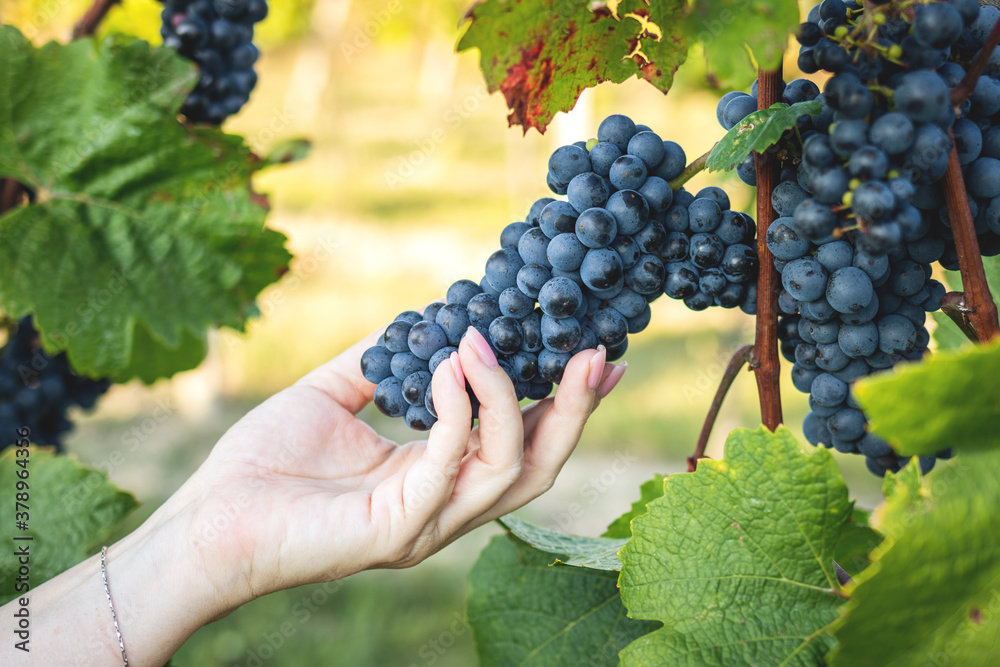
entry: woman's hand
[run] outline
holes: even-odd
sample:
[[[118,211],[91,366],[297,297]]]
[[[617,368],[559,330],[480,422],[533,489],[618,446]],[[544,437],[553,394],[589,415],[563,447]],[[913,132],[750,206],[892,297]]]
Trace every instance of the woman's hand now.
[[[513,387],[482,336],[472,327],[458,348],[433,374],[433,393],[439,418],[426,440],[399,445],[383,438],[355,415],[372,400],[374,386],[363,378],[358,367],[361,354],[377,340],[376,333],[251,411],[220,440],[205,463],[177,495],[190,503],[192,538],[219,590],[233,593],[235,605],[277,589],[344,577],[364,569],[412,566],[476,526],[515,510],[548,490],[577,443],[584,425],[601,398],[617,384],[626,368],[605,363],[605,349],[582,351],[571,359],[555,395],[520,411]],[[471,406],[465,390],[466,379],[481,402],[478,428],[471,428]]]
[[[577,443],[584,424],[596,405],[619,381],[626,367],[605,364],[605,349],[580,352],[570,360],[556,394],[521,411],[511,383],[480,334],[471,328],[455,352],[433,375],[433,395],[439,418],[426,439],[399,446],[381,437],[355,415],[372,400],[374,386],[363,379],[359,369],[361,353],[377,340],[374,334],[253,410],[223,436],[199,470],[139,528],[108,548],[107,580],[130,664],[163,664],[199,627],[268,592],[312,582],[335,580],[368,568],[412,566],[474,527],[519,508],[548,489]],[[71,664],[70,655],[94,665],[121,665],[122,657],[102,582],[98,556],[94,556],[30,591],[32,630],[45,640],[28,654],[8,647],[0,650],[3,664]],[[479,426],[473,430],[466,378],[480,400]],[[2,608],[11,615],[15,601]]]

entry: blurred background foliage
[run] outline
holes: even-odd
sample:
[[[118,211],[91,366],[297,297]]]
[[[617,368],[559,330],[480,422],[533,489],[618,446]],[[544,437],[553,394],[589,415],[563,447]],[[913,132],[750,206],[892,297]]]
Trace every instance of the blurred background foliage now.
[[[288,234],[295,258],[290,275],[260,295],[261,317],[245,335],[223,330],[212,337],[210,356],[200,368],[148,387],[137,384],[114,387],[94,414],[82,417],[66,448],[85,462],[108,470],[112,479],[144,502],[124,530],[139,524],[196,469],[218,437],[252,406],[406,310],[440,299],[450,282],[463,277],[478,280],[505,224],[523,218],[533,200],[546,195],[546,159],[557,146],[593,136],[604,115],[622,112],[683,146],[690,160],[707,151],[722,134],[713,113],[719,94],[706,80],[696,46],[667,97],[636,80],[586,91],[571,114],[559,114],[545,137],[507,127],[504,99],[487,93],[477,67],[478,52],[455,54],[464,0],[413,3],[396,0],[289,0],[274,3],[258,31],[260,82],[247,107],[225,127],[242,134],[259,154],[282,139],[305,135],[315,143],[309,159],[260,174],[255,186],[271,195],[270,225]],[[463,620],[466,572],[494,529],[484,527],[413,570],[363,573],[337,585],[305,587],[268,596],[199,631],[178,653],[174,665],[289,665],[466,666],[475,664],[472,637]],[[732,349],[753,339],[753,319],[735,310],[694,313],[664,297],[653,304],[653,325],[631,341],[626,378],[590,421],[579,448],[553,490],[520,512],[524,517],[553,528],[595,536],[638,496],[638,485],[654,474],[682,470]],[[66,38],[90,0],[0,0],[0,17],[38,42]],[[716,457],[729,430],[760,423],[753,377],[747,372],[736,381],[716,425],[708,453]],[[101,31],[132,34],[158,44],[160,5],[152,0],[126,0],[110,13]],[[861,506],[872,507],[879,498],[879,482],[865,471],[862,459],[836,455]],[[752,210],[753,191],[734,178],[700,174],[688,187],[693,191],[710,184],[725,185],[736,207]],[[799,434],[807,400],[783,376],[785,420]],[[404,441],[412,436],[398,420],[386,420],[369,407],[362,415],[388,436]],[[798,76],[793,57],[786,57],[786,81]]]

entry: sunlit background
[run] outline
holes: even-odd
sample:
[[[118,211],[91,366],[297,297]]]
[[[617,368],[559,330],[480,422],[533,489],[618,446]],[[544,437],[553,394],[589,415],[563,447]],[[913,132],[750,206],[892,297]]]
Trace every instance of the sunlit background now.
[[[224,330],[213,335],[210,356],[199,369],[153,385],[114,386],[92,415],[81,416],[66,448],[86,463],[108,469],[111,479],[144,502],[125,528],[135,527],[195,470],[220,435],[248,409],[404,311],[443,297],[448,284],[459,278],[479,279],[506,223],[522,220],[533,200],[546,195],[546,160],[557,146],[594,136],[601,118],[622,112],[683,146],[690,160],[707,151],[723,134],[713,111],[721,91],[709,88],[695,51],[667,97],[637,79],[586,91],[570,114],[559,114],[545,136],[508,127],[502,96],[488,94],[477,66],[478,52],[455,53],[465,1],[411,3],[398,0],[296,0],[272,3],[270,16],[258,27],[260,81],[247,107],[225,127],[244,135],[258,153],[286,137],[309,137],[315,144],[309,159],[261,174],[255,186],[269,194],[273,208],[269,224],[287,234],[295,257],[291,273],[260,296],[261,318],[243,335]],[[336,585],[305,587],[268,596],[197,632],[177,654],[174,665],[288,665],[467,666],[475,664],[473,638],[464,621],[465,573],[496,528],[482,528],[411,571],[367,572]],[[521,516],[553,528],[596,536],[638,496],[638,485],[654,474],[683,470],[725,365],[735,347],[753,340],[753,319],[737,311],[692,312],[667,297],[654,302],[652,326],[630,340],[626,377],[591,419],[578,450],[553,490],[521,511]],[[64,39],[89,0],[0,0],[0,16],[35,40]],[[736,381],[718,419],[707,453],[717,458],[729,430],[760,424],[755,385],[749,372]],[[132,33],[157,43],[160,5],[150,0],[127,0],[107,18],[103,30]],[[872,507],[879,498],[879,482],[864,469],[862,457],[835,455],[861,506]],[[710,184],[724,185],[736,206],[752,212],[752,190],[736,179],[700,174],[687,187],[693,191]],[[807,398],[793,389],[784,362],[783,401],[786,422],[799,436]],[[400,441],[412,437],[400,420],[387,420],[370,407],[362,414],[383,433]],[[794,57],[788,57],[785,79],[796,78]],[[134,451],[127,444],[130,432],[142,442]]]

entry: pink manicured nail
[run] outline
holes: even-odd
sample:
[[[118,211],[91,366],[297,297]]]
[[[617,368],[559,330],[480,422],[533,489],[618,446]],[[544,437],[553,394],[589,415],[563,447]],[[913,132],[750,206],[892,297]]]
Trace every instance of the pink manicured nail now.
[[[467,331],[466,336],[477,355],[485,366],[491,370],[499,368],[498,362],[489,344],[479,331],[471,325]]]
[[[601,380],[604,368],[606,357],[606,349],[603,345],[599,345],[596,352],[592,357],[589,363],[589,371],[587,384],[589,390],[593,392],[597,390]]]
[[[454,374],[459,387],[465,388],[466,384],[463,370],[461,367],[459,356],[457,352],[452,352],[449,356]]]
[[[627,369],[627,362],[623,362],[614,368],[597,392],[598,398],[604,398],[612,391],[622,378]]]

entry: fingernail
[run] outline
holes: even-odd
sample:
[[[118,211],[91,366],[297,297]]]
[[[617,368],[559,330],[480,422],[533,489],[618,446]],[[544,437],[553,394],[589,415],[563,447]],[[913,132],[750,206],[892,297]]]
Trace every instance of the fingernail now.
[[[457,352],[452,352],[449,357],[455,377],[459,387],[465,388],[466,384],[463,370],[461,367],[459,356]]]
[[[598,398],[604,398],[612,391],[622,378],[627,369],[627,362],[623,362],[614,368],[597,392]]]
[[[499,368],[498,362],[489,344],[479,331],[475,327],[470,326],[466,333],[466,337],[483,364],[491,370]]]
[[[592,357],[589,363],[588,388],[591,392],[596,391],[601,382],[606,356],[606,349],[603,345],[599,345],[596,352]]]

